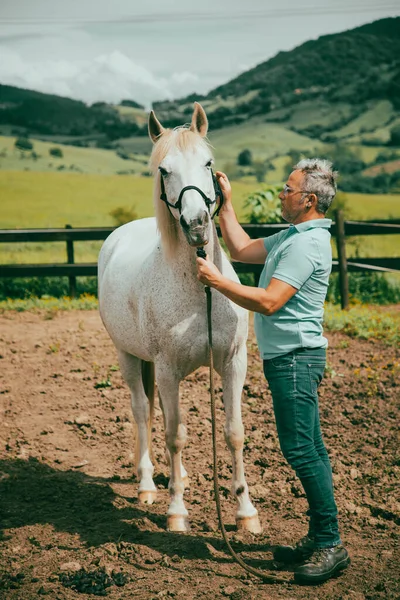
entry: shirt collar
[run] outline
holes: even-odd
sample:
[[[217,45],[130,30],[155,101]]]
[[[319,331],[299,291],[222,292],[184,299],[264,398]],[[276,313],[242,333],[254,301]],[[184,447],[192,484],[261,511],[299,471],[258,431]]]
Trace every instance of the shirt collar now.
[[[296,225],[290,224],[290,228],[293,228],[297,230],[297,232],[303,232],[315,228],[330,228],[333,220],[325,218],[318,219],[310,220],[300,223]]]

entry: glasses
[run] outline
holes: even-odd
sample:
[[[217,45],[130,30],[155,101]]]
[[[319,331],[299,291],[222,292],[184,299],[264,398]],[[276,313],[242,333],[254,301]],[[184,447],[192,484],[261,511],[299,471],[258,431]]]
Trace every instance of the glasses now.
[[[298,190],[296,191],[291,188],[286,184],[285,184],[282,191],[284,196],[286,197],[288,194],[289,193],[297,194],[298,193],[306,193],[308,194],[315,193],[310,191],[304,190]]]

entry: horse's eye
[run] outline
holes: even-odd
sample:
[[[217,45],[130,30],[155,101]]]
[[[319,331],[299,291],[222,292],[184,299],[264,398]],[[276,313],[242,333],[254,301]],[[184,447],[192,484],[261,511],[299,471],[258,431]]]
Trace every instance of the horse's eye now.
[[[160,172],[163,177],[167,177],[170,173],[164,168],[160,166],[159,169]]]
[[[213,160],[211,159],[207,162],[206,166],[207,168],[211,168],[212,164],[213,164]]]

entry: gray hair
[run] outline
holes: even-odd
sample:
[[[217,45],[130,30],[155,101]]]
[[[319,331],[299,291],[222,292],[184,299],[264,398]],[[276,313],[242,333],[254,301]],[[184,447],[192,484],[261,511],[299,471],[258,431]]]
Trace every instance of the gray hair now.
[[[316,210],[321,213],[326,213],[330,206],[335,196],[337,187],[336,182],[338,172],[332,170],[332,163],[324,159],[313,158],[309,159],[302,159],[294,166],[294,170],[299,170],[303,172],[304,176],[304,186],[307,192],[315,194],[317,198]]]

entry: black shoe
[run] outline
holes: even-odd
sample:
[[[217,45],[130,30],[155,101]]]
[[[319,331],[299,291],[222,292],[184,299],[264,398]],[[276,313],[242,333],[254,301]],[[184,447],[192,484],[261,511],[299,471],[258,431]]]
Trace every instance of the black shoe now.
[[[295,568],[294,573],[296,582],[305,583],[319,583],[325,581],[350,565],[350,559],[347,551],[341,544],[333,547],[315,549],[310,558],[305,560],[303,564]]]
[[[275,561],[290,564],[302,561],[310,557],[315,549],[314,540],[307,535],[302,538],[295,546],[285,546],[283,545],[275,546],[273,550],[273,556]]]

